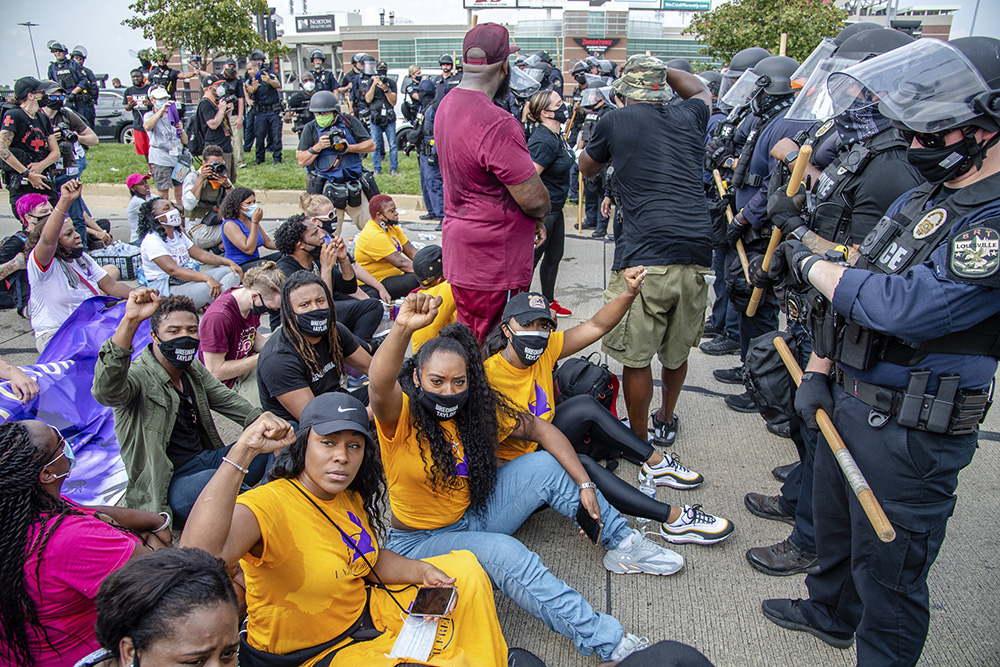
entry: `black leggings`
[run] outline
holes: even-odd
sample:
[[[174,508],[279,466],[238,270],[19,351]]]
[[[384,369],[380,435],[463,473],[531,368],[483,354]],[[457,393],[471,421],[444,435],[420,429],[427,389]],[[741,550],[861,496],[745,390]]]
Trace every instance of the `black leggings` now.
[[[383,286],[393,299],[404,297],[419,286],[417,279],[412,273],[404,273],[404,274],[388,277],[380,281]]]
[[[536,267],[541,259],[541,266],[539,270],[539,276],[542,293],[550,302],[554,300],[554,291],[559,265],[564,253],[564,240],[565,236],[564,219],[562,207],[558,209],[550,211],[545,219],[546,242],[539,248],[534,251],[534,263]]]
[[[649,443],[642,440],[592,396],[584,394],[572,397],[558,405],[552,422],[567,438],[579,454],[580,460],[591,479],[610,504],[624,514],[666,522],[672,507],[649,497],[595,461],[589,454],[594,453],[601,457],[608,452],[621,453],[625,458],[640,464],[648,460],[655,450]]]

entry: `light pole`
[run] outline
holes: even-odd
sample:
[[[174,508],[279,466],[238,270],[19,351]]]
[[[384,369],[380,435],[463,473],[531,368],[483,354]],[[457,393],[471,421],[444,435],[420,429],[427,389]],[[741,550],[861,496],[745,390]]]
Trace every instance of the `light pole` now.
[[[17,24],[19,25],[27,27],[29,34],[29,39],[31,44],[32,54],[33,55],[36,69],[36,77],[40,80],[40,73],[39,66],[37,60],[37,56],[33,42],[33,37],[31,31],[31,27],[36,27],[40,24],[33,23],[29,21],[23,22]]]

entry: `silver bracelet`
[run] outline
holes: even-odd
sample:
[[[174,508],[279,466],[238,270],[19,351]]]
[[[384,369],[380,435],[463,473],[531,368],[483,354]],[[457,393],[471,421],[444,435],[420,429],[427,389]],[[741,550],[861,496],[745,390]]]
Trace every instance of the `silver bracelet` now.
[[[156,533],[161,531],[166,528],[168,528],[171,522],[171,519],[169,514],[165,512],[158,512],[159,516],[163,517],[164,521],[162,525],[152,531],[152,532]]]
[[[596,490],[597,486],[594,482],[590,481],[578,485],[579,490],[582,491],[586,489],[592,489]]]
[[[231,465],[245,475],[249,473],[248,469],[243,467],[231,460],[226,457],[222,457],[222,461],[227,463]]]

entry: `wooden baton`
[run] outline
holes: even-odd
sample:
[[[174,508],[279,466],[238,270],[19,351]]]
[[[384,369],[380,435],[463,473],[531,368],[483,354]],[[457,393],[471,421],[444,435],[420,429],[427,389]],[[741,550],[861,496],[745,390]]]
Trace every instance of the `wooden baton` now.
[[[736,249],[745,278],[749,283],[748,264],[748,260],[742,239],[737,239],[736,245]],[[718,169],[714,169],[712,173],[721,199],[727,195],[727,188],[722,180],[721,175]],[[735,216],[728,202],[725,211],[727,222],[731,222]]]
[[[797,193],[802,182],[805,171],[812,153],[812,146],[807,144],[801,147],[786,190],[786,196],[791,197]],[[764,272],[769,270],[774,253],[781,240],[781,230],[774,225],[761,267]],[[763,293],[763,288],[755,287],[752,292],[750,302],[745,313],[749,317],[754,317]]]
[[[884,542],[891,542],[895,539],[896,533],[851,454],[826,411],[820,408],[816,413],[816,420],[840,467],[880,540]],[[773,342],[796,386],[800,385],[803,373],[787,344],[781,336],[776,336]]]

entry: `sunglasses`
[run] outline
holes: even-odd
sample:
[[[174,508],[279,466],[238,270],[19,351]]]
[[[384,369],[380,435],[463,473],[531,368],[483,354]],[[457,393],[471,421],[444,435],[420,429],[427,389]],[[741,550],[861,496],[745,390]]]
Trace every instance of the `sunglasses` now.
[[[924,133],[907,130],[901,130],[902,137],[911,145],[914,139],[921,145],[926,148],[935,149],[943,148],[947,145],[946,140],[946,136],[951,133],[951,130],[934,133]]]
[[[337,215],[336,210],[328,212],[327,216],[312,216],[314,220],[332,221],[336,219]]]

